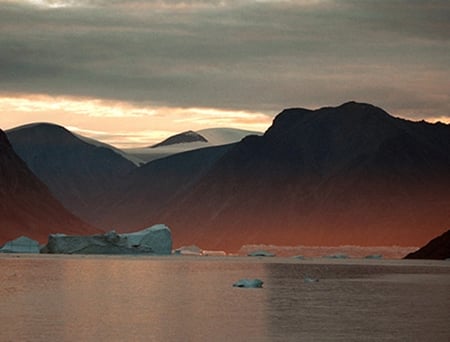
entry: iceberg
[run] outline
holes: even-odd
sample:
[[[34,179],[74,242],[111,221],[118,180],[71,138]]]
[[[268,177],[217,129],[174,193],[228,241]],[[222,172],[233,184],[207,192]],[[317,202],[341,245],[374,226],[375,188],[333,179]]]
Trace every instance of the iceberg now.
[[[305,276],[304,279],[304,283],[312,283],[319,282],[319,279],[310,277],[309,276]]]
[[[192,246],[183,246],[175,250],[174,254],[178,255],[197,256],[201,256],[202,254],[202,249],[195,245],[190,245]]]
[[[276,255],[274,254],[264,250],[258,250],[247,254],[248,256],[257,257],[273,257]]]
[[[225,256],[228,254],[224,251],[218,250],[203,250],[202,253],[203,256]]]
[[[234,283],[233,286],[233,287],[252,288],[262,288],[263,282],[262,280],[256,278],[254,279],[241,279]]]
[[[8,242],[4,244],[4,246],[0,249],[0,253],[40,253],[40,247],[38,242],[27,237],[23,236],[20,237],[14,240]]]
[[[367,259],[382,259],[383,257],[383,255],[379,254],[370,254],[372,255],[368,255],[363,258]]]
[[[324,258],[333,259],[345,259],[349,258],[346,254],[342,253],[336,253],[338,254],[333,254],[324,256]]]
[[[139,248],[147,250],[151,250],[155,254],[164,255],[171,254],[172,250],[172,244],[171,231],[167,226],[162,224],[158,224],[140,231],[126,234],[120,234],[121,237],[126,239],[128,248]]]
[[[62,234],[51,234],[48,239],[48,243],[42,252],[58,254],[146,254],[167,255],[171,254],[172,248],[172,239],[170,230],[166,225],[159,224],[140,231],[131,233],[119,234],[113,231],[103,234],[87,236],[69,236]]]

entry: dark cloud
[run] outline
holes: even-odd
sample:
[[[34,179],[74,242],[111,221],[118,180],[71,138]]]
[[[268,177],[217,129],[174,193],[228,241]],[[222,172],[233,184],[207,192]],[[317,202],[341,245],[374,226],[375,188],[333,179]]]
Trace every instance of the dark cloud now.
[[[163,105],[231,108],[275,113],[284,107],[330,105],[352,99],[372,102],[395,112],[419,111],[424,115],[449,115],[450,27],[450,6],[447,1],[388,0],[384,1],[243,1],[46,1],[54,7],[23,5],[0,1],[0,91],[10,91],[91,96],[132,101],[146,101]]]

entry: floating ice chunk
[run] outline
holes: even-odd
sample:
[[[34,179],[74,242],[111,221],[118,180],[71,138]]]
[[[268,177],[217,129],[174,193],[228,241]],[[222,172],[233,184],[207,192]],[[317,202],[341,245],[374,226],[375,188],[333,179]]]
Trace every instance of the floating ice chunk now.
[[[304,279],[304,283],[312,283],[319,282],[319,279],[310,277],[309,276],[305,276]]]
[[[338,254],[335,254],[324,256],[324,258],[335,259],[346,259],[349,257],[345,254],[341,253],[336,253]]]
[[[14,240],[8,242],[1,248],[0,249],[0,253],[40,253],[40,250],[39,243],[36,241],[24,236],[22,236]]]
[[[373,255],[368,255],[363,258],[367,259],[381,259],[384,257],[380,254],[371,254]]]
[[[175,250],[174,254],[179,255],[197,256],[201,256],[202,254],[202,249],[195,245],[190,245],[192,246],[183,246]]]
[[[276,255],[274,254],[264,250],[258,250],[250,253],[248,253],[248,256],[257,257],[273,257]]]
[[[217,250],[203,250],[202,253],[203,256],[225,256],[227,255],[225,251]]]
[[[262,288],[263,282],[262,280],[256,278],[254,279],[241,279],[234,283],[233,286],[233,287],[252,288]]]
[[[172,246],[171,230],[167,226],[163,224],[158,224],[137,232],[130,233],[124,234],[120,234],[120,238],[126,238],[128,242],[128,248],[138,247],[147,250],[151,250],[153,253],[163,255],[171,254]]]

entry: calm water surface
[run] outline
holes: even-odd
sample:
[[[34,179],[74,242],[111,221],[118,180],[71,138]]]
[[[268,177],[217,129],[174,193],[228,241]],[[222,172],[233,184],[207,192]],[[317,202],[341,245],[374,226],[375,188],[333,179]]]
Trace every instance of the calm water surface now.
[[[446,341],[450,341],[450,261],[329,260],[299,260],[279,258],[268,259],[227,257],[222,258],[200,257],[109,257],[0,255],[0,341]],[[244,289],[232,287],[233,282],[241,278],[254,278],[264,279],[264,289]],[[320,278],[318,283],[304,283],[304,276]]]

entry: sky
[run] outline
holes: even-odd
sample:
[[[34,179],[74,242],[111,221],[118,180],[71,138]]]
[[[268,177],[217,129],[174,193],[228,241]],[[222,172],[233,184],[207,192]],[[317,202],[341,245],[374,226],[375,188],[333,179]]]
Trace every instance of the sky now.
[[[7,129],[31,122],[51,122],[62,125],[78,133],[121,147],[147,146],[182,131],[216,127],[233,127],[262,132],[269,127],[275,115],[285,108],[297,107],[314,108],[338,105],[351,100],[372,103],[397,116],[415,120],[450,122],[450,5],[449,1],[389,0],[188,0],[0,0],[0,128]]]

